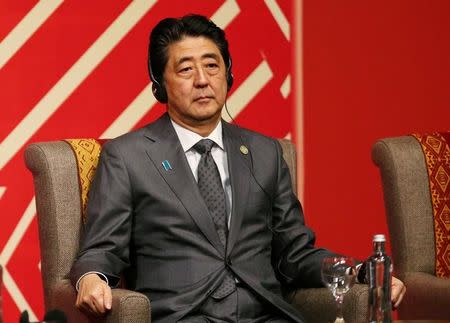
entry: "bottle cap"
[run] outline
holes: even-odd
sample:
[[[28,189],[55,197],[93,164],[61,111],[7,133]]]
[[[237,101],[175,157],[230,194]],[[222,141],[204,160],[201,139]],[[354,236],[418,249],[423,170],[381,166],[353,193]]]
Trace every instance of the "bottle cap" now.
[[[386,240],[385,235],[383,234],[377,234],[373,236],[373,242],[385,242]]]

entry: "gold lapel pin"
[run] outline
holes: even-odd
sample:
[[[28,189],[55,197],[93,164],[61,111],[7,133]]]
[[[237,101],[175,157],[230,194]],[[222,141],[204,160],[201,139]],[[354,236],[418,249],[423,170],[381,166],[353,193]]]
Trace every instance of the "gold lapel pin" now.
[[[247,155],[249,151],[247,147],[245,145],[241,145],[240,148],[241,153],[245,155]]]

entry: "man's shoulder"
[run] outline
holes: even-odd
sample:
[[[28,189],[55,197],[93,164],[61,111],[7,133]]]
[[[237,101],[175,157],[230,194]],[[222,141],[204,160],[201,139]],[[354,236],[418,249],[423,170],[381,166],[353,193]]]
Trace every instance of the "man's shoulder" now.
[[[236,135],[240,136],[243,140],[245,140],[256,143],[268,144],[269,143],[273,143],[278,139],[263,134],[254,130],[246,128],[232,124],[227,123],[225,127],[226,127],[231,130],[230,131]]]
[[[131,143],[135,143],[137,139],[138,140],[139,140],[144,137],[144,129],[146,128],[140,128],[127,133],[126,133],[114,138],[110,139],[107,140],[103,146],[103,150],[108,149],[120,149],[120,148],[129,146]]]
[[[164,121],[165,115],[162,115],[160,118],[140,128],[131,131],[114,138],[110,139],[104,144],[103,149],[123,149],[136,147],[136,145],[140,145],[143,141],[144,143],[151,137],[150,133],[161,130],[161,126],[162,127],[168,123]]]

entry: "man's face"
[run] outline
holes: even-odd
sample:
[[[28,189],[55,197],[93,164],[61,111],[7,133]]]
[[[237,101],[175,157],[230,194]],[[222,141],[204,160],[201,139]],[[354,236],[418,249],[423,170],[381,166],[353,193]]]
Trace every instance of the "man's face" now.
[[[193,37],[187,36],[181,40],[168,46],[168,60],[165,68],[164,75],[165,86],[168,97],[168,103],[167,107],[170,117],[179,124],[195,131],[198,127],[205,126],[215,126],[221,118],[221,110],[224,104],[227,92],[226,69],[224,61],[218,48],[214,42],[204,37]]]

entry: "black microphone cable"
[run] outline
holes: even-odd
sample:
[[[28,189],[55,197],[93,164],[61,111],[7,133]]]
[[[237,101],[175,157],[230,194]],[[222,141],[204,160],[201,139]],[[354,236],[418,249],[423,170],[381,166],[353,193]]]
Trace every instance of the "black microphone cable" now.
[[[287,245],[285,238],[280,235],[272,228],[272,224],[268,222],[270,222],[269,215],[268,213],[272,211],[273,205],[273,198],[266,190],[256,177],[253,170],[254,169],[253,158],[252,153],[250,149],[248,149],[250,160],[251,168],[247,167],[251,175],[257,184],[269,201],[270,205],[269,209],[270,211],[266,213],[265,218],[266,226],[272,234],[272,235],[282,241],[283,247]],[[224,104],[227,114],[232,121],[232,122],[236,127],[241,128],[236,122],[230,113],[228,109],[226,99]],[[241,142],[241,145],[248,148],[244,143],[244,141],[241,135],[238,136]]]

